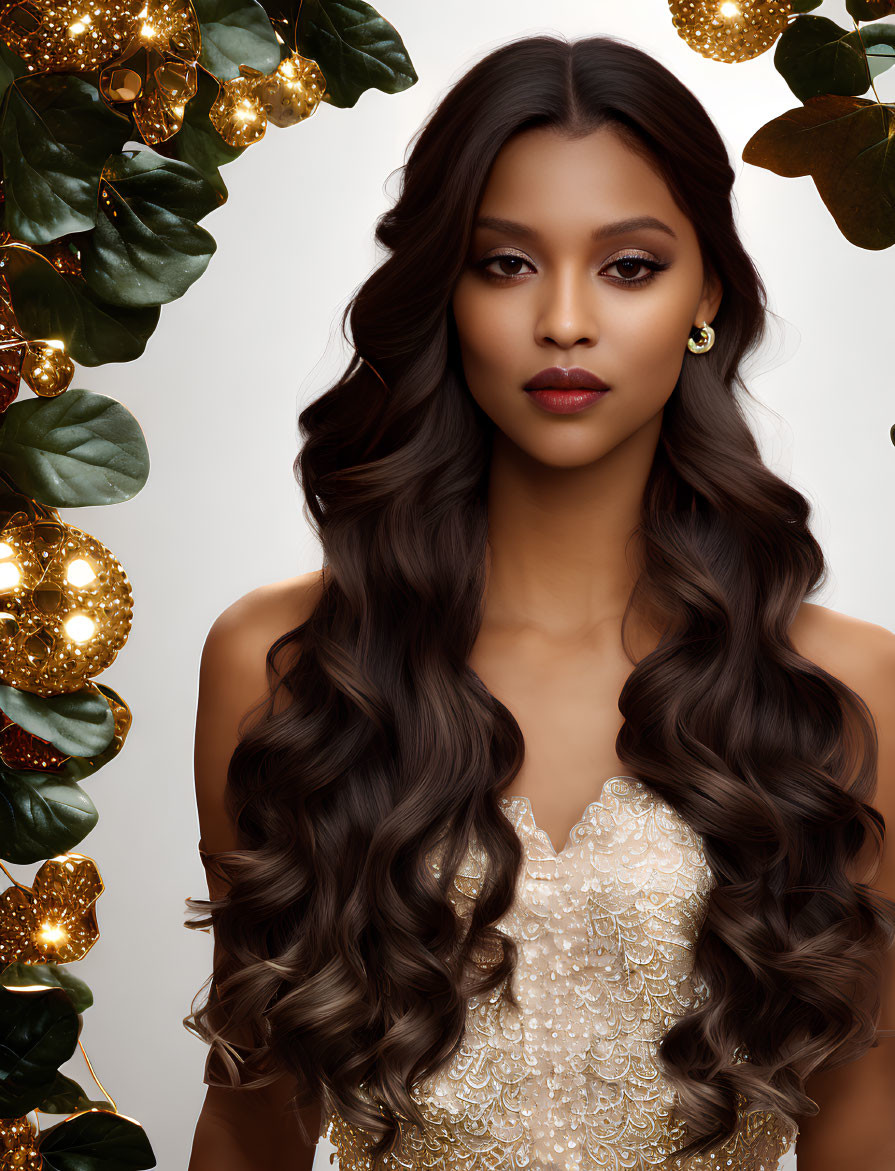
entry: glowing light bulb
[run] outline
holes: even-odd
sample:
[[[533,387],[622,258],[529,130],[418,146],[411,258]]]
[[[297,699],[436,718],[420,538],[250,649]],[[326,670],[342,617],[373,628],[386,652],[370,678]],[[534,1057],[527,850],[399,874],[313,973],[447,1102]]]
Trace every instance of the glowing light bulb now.
[[[66,568],[66,580],[73,586],[84,586],[97,579],[97,575],[89,562],[83,558],[76,558],[69,563]]]
[[[20,584],[22,576],[21,569],[16,562],[7,562],[0,563],[0,592],[14,589]]]
[[[720,6],[720,14],[726,18],[731,19],[741,15],[741,10],[738,4],[731,0],[725,0]]]
[[[49,945],[58,946],[63,943],[68,939],[68,934],[62,925],[48,920],[43,922],[36,933],[36,937],[39,942],[45,945]]]
[[[96,623],[86,615],[73,614],[63,624],[63,628],[70,641],[79,644],[87,641],[92,638],[96,630]]]
[[[13,549],[7,542],[0,542],[0,560],[4,559],[13,555]]]

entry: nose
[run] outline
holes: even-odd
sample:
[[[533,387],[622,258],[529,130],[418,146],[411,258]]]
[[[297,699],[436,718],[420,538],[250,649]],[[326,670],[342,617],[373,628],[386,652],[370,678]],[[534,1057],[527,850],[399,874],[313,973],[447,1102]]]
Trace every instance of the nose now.
[[[542,298],[540,302],[536,327],[536,339],[539,344],[554,344],[564,350],[579,345],[594,345],[598,336],[596,317],[596,296],[591,276],[567,268],[542,283]]]

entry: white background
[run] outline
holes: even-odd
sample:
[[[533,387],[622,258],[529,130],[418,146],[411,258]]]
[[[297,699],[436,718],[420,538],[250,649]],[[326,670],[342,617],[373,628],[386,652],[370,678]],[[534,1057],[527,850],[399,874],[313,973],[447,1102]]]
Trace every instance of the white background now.
[[[677,36],[665,0],[552,0],[547,24],[542,0],[454,0],[448,5],[409,0],[382,0],[380,11],[401,33],[421,80],[398,96],[368,90],[350,111],[322,105],[308,121],[285,131],[273,128],[223,172],[230,200],[202,222],[219,244],[206,273],[181,299],[163,307],[160,324],[139,361],[92,369],[79,366],[72,384],[116,397],[139,419],[151,452],[149,482],[133,500],[111,507],[63,510],[64,519],[93,533],[122,560],[134,588],[135,618],[128,644],[100,679],[121,693],[134,714],[124,751],[85,785],[101,813],[97,827],[76,849],[96,859],[107,889],[97,904],[102,938],[73,970],[92,986],[97,1001],[85,1014],[82,1042],[120,1111],[145,1126],[162,1171],[185,1170],[201,1102],[205,1046],[180,1023],[211,967],[211,936],[183,928],[185,897],[206,895],[193,790],[192,745],[199,658],[208,627],[224,607],[252,588],[320,566],[319,550],[301,515],[301,497],[292,475],[298,410],[339,375],[345,354],[337,331],[341,310],[378,261],[372,235],[375,218],[391,204],[406,144],[432,107],[467,68],[495,46],[523,34],[618,35],[651,53],[695,92],[719,127],[735,166],[739,229],[767,284],[777,322],[749,386],[765,405],[755,420],[765,458],[813,501],[813,526],[832,567],[830,586],[815,601],[895,629],[888,513],[895,486],[895,454],[888,433],[895,411],[885,348],[891,336],[891,254],[857,249],[842,237],[809,178],[785,179],[741,161],[742,147],[758,127],[799,103],[773,67],[772,52],[738,66],[702,59]],[[99,1098],[78,1053],[63,1069]],[[895,70],[876,80],[883,101],[895,97]],[[846,24],[844,2],[835,0],[818,11]],[[322,1140],[314,1167],[329,1167],[330,1145]],[[14,867],[18,879],[31,882],[35,868]]]

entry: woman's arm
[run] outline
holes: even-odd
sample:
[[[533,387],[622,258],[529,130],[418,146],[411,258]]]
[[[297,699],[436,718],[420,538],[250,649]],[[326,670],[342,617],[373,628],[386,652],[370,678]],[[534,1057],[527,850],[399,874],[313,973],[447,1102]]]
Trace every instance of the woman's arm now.
[[[891,1171],[895,1166],[895,1037],[881,1038],[876,1046],[852,1063],[818,1074],[806,1081],[805,1091],[820,1107],[818,1115],[799,1118],[800,1132],[796,1148],[799,1171]],[[886,838],[881,869],[871,884],[890,898],[895,898],[895,634],[885,628],[825,609],[824,616],[825,633],[809,647],[797,649],[853,689],[867,703],[877,728],[879,747],[877,794],[871,804],[886,818]],[[886,957],[880,1030],[895,1030],[895,951],[890,950]],[[867,880],[863,874],[856,874],[856,880]]]
[[[200,665],[194,753],[196,796],[202,847],[209,854],[238,848],[237,836],[224,804],[227,766],[238,741],[241,721],[269,691],[265,655],[275,639],[308,617],[314,604],[320,580],[318,572],[251,591],[218,616],[205,641]],[[267,1087],[249,1089],[209,1086],[195,1131],[188,1171],[311,1171],[322,1117],[319,1104],[299,1112],[312,1144],[304,1140],[294,1109],[287,1105],[295,1089],[295,1079],[288,1073]],[[226,889],[223,877],[212,866],[207,873],[210,898],[221,898]],[[221,973],[227,960],[215,940],[213,967]],[[238,1036],[227,1039],[239,1045]]]

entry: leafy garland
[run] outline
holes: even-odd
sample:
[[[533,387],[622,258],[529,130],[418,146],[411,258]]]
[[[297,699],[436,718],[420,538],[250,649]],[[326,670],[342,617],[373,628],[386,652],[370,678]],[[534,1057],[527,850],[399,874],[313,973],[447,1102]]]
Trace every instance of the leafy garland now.
[[[372,87],[394,95],[418,79],[398,32],[364,0],[267,0],[110,0],[101,10],[70,0],[51,6],[28,0],[0,6],[0,154],[3,166],[0,271],[0,857],[16,865],[43,861],[30,888],[13,879],[0,898],[0,1171],[137,1171],[157,1164],[141,1124],[121,1114],[95,1074],[79,1039],[83,1012],[93,1001],[89,987],[62,966],[82,958],[99,937],[94,904],[104,887],[94,860],[73,851],[99,820],[96,808],[82,784],[122,748],[132,718],[124,699],[92,678],[111,663],[129,635],[132,593],[124,568],[97,539],[61,520],[57,508],[117,503],[134,497],[149,477],[149,454],[139,424],[120,402],[70,385],[76,360],[87,367],[139,358],[159,321],[161,306],[181,296],[204,273],[217,245],[200,221],[228,199],[220,169],[265,133],[267,125],[290,126],[310,117],[321,101],[347,109]],[[105,1099],[94,1100],[58,1069],[79,1047]],[[57,1125],[35,1129],[28,1114],[67,1114]],[[22,381],[35,397],[16,403]]]
[[[78,1035],[93,994],[63,966],[82,958],[99,936],[94,905],[104,886],[93,860],[72,850],[94,828],[99,814],[81,783],[121,751],[132,718],[124,699],[92,678],[112,662],[128,637],[132,612],[131,588],[121,563],[96,538],[62,521],[57,508],[117,503],[134,497],[149,477],[149,454],[137,420],[114,399],[70,386],[75,366],[134,361],[159,323],[161,306],[180,297],[205,271],[217,245],[200,221],[228,199],[221,169],[273,126],[291,126],[309,117],[321,102],[348,109],[371,87],[395,95],[418,79],[398,32],[364,0],[107,0],[86,10],[78,0],[0,2],[0,484],[0,857],[15,865],[43,861],[30,888],[13,879],[0,898],[0,1171],[137,1171],[157,1165],[148,1139],[138,1121],[121,1115],[93,1071]],[[674,26],[697,52],[732,64],[776,47],[774,64],[803,104],[758,130],[745,147],[743,160],[787,176],[810,174],[842,233],[856,246],[880,250],[895,242],[894,105],[880,101],[872,80],[895,61],[895,0],[846,0],[852,31],[810,13],[822,0],[668,0]],[[93,1100],[58,1069],[79,1047],[105,1099]],[[27,1115],[67,1114],[61,1123],[35,1131]],[[22,381],[36,397],[16,403]]]

